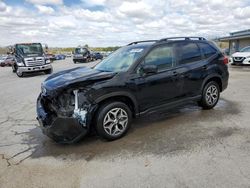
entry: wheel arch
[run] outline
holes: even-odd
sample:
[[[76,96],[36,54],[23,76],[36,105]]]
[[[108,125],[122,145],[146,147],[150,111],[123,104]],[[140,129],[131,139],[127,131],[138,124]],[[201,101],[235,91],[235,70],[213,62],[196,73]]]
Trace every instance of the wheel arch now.
[[[112,101],[119,101],[125,103],[130,108],[133,115],[133,117],[135,117],[137,116],[139,112],[138,110],[138,106],[136,98],[131,94],[127,92],[113,92],[115,93],[110,93],[106,95],[100,97],[95,100],[95,101],[98,105],[98,107],[105,103]]]
[[[223,89],[222,86],[222,81],[221,76],[217,74],[212,74],[214,75],[211,75],[207,77],[206,78],[203,82],[201,89],[201,91],[202,93],[203,89],[206,85],[208,83],[211,81],[215,81],[219,86],[220,91],[221,93]]]

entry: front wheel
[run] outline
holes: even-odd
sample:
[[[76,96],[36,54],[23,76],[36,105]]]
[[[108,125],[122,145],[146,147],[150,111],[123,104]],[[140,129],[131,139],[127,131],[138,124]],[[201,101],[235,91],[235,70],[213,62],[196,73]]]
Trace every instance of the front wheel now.
[[[16,73],[16,70],[15,65],[12,65],[12,72],[15,73]]]
[[[111,102],[105,104],[101,106],[97,113],[96,128],[98,135],[107,140],[115,140],[120,138],[126,134],[130,126],[132,119],[132,115],[131,111],[127,105],[121,102]]]
[[[16,68],[16,72],[15,70],[17,76],[19,77],[23,77],[23,72],[21,71],[20,70],[17,66]]]
[[[212,82],[207,83],[204,88],[202,94],[202,98],[200,102],[199,100],[199,105],[205,109],[212,109],[218,102],[220,96],[220,92],[219,85],[214,81],[210,81]]]

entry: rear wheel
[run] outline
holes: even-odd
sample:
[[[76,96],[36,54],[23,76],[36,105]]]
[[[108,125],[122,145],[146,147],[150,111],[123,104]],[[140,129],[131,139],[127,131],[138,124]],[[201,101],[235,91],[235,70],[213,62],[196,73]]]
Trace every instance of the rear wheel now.
[[[121,102],[109,102],[111,103],[106,103],[102,105],[98,111],[97,115],[96,126],[96,130],[98,134],[99,135],[103,138],[107,140],[115,140],[120,138],[126,134],[130,126],[132,119],[132,115],[131,111],[127,105]]]
[[[216,105],[218,101],[220,96],[220,92],[219,85],[214,81],[210,81],[212,82],[208,82],[205,86],[202,93],[202,98],[200,102],[199,100],[199,105],[205,109],[211,109]]]

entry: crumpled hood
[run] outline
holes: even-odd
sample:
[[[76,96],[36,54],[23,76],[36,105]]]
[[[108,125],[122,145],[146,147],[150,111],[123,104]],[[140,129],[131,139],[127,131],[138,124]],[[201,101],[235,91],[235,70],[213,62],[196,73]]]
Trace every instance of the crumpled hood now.
[[[233,54],[232,53],[232,57],[250,57],[250,52],[237,52]]]
[[[113,77],[116,73],[110,72],[103,72],[93,69],[85,67],[79,67],[67,70],[56,73],[48,77],[43,83],[43,87],[44,87],[49,90],[64,88],[70,85],[75,85],[79,83],[80,83],[81,86],[88,85],[88,84],[102,80],[109,79]]]

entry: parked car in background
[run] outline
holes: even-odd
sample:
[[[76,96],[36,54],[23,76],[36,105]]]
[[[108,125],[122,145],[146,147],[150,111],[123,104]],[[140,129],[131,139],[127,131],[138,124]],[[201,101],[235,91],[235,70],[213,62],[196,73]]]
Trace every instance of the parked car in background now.
[[[44,134],[58,142],[65,143],[70,143],[78,141],[93,129],[103,138],[109,140],[113,140],[118,139],[125,135],[129,129],[133,118],[149,114],[149,113],[164,110],[186,104],[191,102],[195,102],[204,109],[212,109],[217,103],[220,97],[220,93],[227,88],[229,74],[227,65],[228,60],[221,51],[211,42],[201,37],[177,37],[173,38],[165,38],[160,40],[142,41],[134,42],[119,49],[103,60],[99,64],[92,68],[82,67],[75,68],[59,72],[49,77],[42,83],[41,92],[37,101],[37,118]]]
[[[97,52],[93,52],[92,54],[91,52],[91,56],[92,60],[99,60],[103,59],[103,55],[101,53]]]
[[[0,56],[0,65],[1,67],[10,66],[10,67],[14,64],[15,60],[13,56],[9,55],[5,56]]]
[[[50,54],[48,53],[46,54],[45,55],[46,59],[50,60],[52,62],[56,60],[56,58],[54,54]]]
[[[66,53],[65,56],[66,54],[66,58],[68,58],[72,57],[72,53]]]
[[[225,48],[221,50],[223,51],[222,52],[226,55],[228,56],[229,54],[229,48]]]
[[[114,53],[112,52],[101,52],[101,54],[103,57],[104,58],[108,57],[111,53]]]
[[[229,59],[229,62],[233,65],[250,65],[250,46],[248,46],[244,48],[239,51],[240,52],[233,53]]]
[[[66,57],[66,55],[62,54],[56,54],[55,57],[56,60],[64,60]]]

